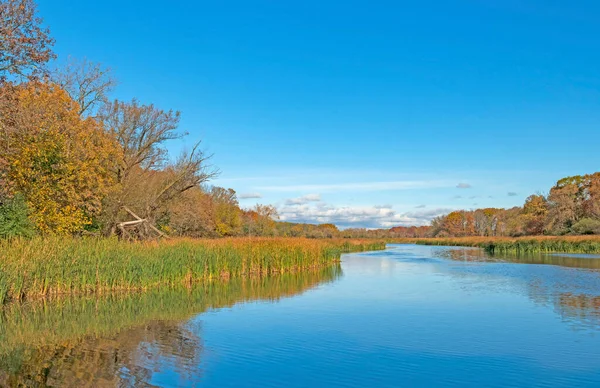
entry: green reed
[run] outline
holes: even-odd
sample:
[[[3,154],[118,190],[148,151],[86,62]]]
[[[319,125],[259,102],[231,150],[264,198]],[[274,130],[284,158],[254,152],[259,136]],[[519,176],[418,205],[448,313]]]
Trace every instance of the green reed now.
[[[488,253],[588,253],[586,254],[600,253],[600,237],[592,236],[563,236],[559,237],[551,236],[536,236],[534,237],[506,238],[507,237],[477,237],[417,239],[404,241],[423,245],[458,246],[477,247],[485,249]]]
[[[343,252],[385,249],[385,244],[381,242],[354,240],[325,240],[282,238],[245,238],[210,240],[179,239],[160,242],[146,242],[132,243],[111,239],[89,238],[62,238],[54,237],[28,240],[10,240],[0,241],[0,302],[58,295],[100,293],[129,290],[144,290],[159,286],[174,287],[200,282],[239,277],[262,276],[307,270],[327,266],[339,260]]]

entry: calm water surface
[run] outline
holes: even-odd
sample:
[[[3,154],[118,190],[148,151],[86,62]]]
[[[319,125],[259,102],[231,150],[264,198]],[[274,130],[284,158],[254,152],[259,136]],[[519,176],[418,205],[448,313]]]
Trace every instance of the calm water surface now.
[[[178,290],[96,299],[80,299],[10,307],[0,315],[0,385],[53,386],[488,386],[541,386],[545,387],[600,386],[600,259],[582,255],[511,256],[489,257],[477,249],[392,245],[385,251],[345,255],[341,265],[312,274],[292,275],[257,281],[235,281],[192,290]]]

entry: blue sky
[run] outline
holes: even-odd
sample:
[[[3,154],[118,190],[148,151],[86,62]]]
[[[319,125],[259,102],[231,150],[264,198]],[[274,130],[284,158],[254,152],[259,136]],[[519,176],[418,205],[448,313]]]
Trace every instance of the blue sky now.
[[[452,209],[482,207],[509,207],[521,204],[529,194],[547,191],[559,177],[596,171],[599,165],[600,111],[600,3],[589,0],[475,0],[402,2],[392,1],[124,1],[93,1],[38,0],[40,14],[51,28],[60,60],[85,57],[111,67],[120,83],[113,97],[145,102],[182,111],[181,129],[190,133],[187,141],[169,145],[174,154],[200,139],[222,173],[215,184],[236,189],[243,207],[265,202],[278,206],[282,219],[309,222],[333,222],[341,226],[383,227],[427,223],[432,217]]]

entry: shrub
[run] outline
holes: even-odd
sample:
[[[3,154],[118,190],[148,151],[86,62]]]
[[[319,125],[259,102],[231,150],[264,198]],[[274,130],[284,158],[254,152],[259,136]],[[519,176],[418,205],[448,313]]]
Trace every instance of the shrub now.
[[[35,229],[33,224],[29,218],[29,210],[22,195],[18,195],[13,198],[6,201],[0,205],[0,238],[31,237],[35,234]]]
[[[589,218],[583,218],[583,219],[574,224],[571,229],[573,233],[578,234],[600,234],[600,220],[593,219]]]

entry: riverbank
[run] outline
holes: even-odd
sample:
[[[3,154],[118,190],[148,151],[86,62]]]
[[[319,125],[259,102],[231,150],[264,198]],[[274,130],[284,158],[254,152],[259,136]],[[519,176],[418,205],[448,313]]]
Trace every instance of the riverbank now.
[[[507,237],[477,237],[443,238],[407,239],[394,240],[394,242],[409,243],[414,243],[420,245],[455,246],[474,247],[478,247],[483,249],[490,253],[600,253],[600,236],[528,236],[515,238]]]
[[[255,277],[314,269],[328,266],[340,260],[341,253],[385,249],[384,242],[363,240],[317,240],[297,238],[241,238],[210,240],[179,239],[157,242],[142,242],[132,243],[111,239],[87,238],[63,238],[54,237],[26,240],[0,240],[0,305],[12,301],[60,295],[93,294],[118,291],[143,290],[158,287],[176,287],[200,282],[239,277]]]

